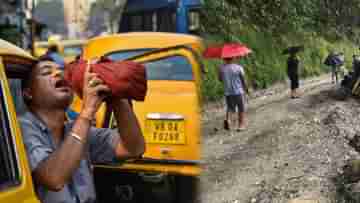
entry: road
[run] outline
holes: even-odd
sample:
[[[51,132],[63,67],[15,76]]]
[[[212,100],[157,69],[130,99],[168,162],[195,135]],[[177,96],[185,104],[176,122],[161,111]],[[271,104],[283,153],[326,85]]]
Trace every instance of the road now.
[[[337,85],[331,84],[329,75],[307,80],[302,83],[303,96],[299,99],[289,99],[287,85],[279,85],[256,94],[256,98],[250,100],[248,107],[248,129],[243,132],[229,132],[221,129],[224,116],[222,103],[213,103],[205,106],[203,116],[203,153],[204,170],[201,180],[200,202],[207,203],[252,203],[321,202],[349,202],[346,198],[345,185],[337,181],[343,174],[343,168],[349,160],[360,158],[359,154],[347,143],[360,132],[359,120],[360,106],[356,99],[350,98],[344,101],[338,100],[336,96]]]

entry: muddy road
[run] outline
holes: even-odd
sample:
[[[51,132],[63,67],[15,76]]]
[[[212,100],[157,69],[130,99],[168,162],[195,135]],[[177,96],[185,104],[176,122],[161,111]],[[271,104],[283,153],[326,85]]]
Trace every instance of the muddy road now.
[[[248,129],[243,132],[230,132],[222,129],[222,124],[224,117],[224,109],[221,103],[207,105],[203,114],[203,153],[204,170],[201,180],[200,202],[207,203],[270,203],[303,202],[335,202],[352,202],[351,196],[356,184],[341,183],[344,174],[343,168],[349,161],[360,157],[358,153],[349,145],[349,141],[360,134],[359,116],[360,110],[360,104],[356,99],[350,98],[343,101],[337,99],[336,94],[337,87],[330,83],[328,75],[303,82],[304,95],[299,99],[289,99],[286,86],[277,86],[257,94],[256,98],[250,100],[248,107]]]

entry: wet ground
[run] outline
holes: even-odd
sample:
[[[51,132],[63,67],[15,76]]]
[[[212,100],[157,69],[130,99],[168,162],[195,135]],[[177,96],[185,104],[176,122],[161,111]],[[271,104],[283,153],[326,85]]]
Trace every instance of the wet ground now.
[[[328,75],[303,82],[303,96],[299,99],[289,99],[286,84],[278,85],[268,90],[255,93],[256,98],[249,100],[248,111],[248,129],[243,132],[230,132],[222,129],[222,123],[224,118],[223,103],[208,104],[204,109],[203,128],[203,152],[204,170],[201,180],[201,202],[208,203],[276,203],[289,202],[293,200],[316,200],[313,202],[356,202],[354,194],[349,191],[355,189],[357,184],[344,183],[344,167],[349,161],[360,157],[359,153],[350,145],[349,141],[360,136],[360,128],[359,121],[360,105],[357,99],[351,98],[342,101],[337,98],[337,86],[330,83]]]

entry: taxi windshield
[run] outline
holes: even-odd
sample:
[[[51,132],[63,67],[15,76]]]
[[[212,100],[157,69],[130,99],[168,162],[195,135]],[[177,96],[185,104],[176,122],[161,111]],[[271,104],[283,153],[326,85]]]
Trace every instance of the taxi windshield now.
[[[193,75],[192,66],[186,57],[179,55],[175,55],[145,62],[144,64],[146,68],[148,80],[164,80],[185,81],[190,81],[194,80]],[[114,52],[108,55],[109,58],[113,60],[122,60],[136,56],[141,55],[149,50],[133,50],[135,51],[119,52]]]
[[[81,55],[82,51],[82,49],[81,45],[74,45],[72,46],[65,46],[64,49],[64,56],[76,56]]]
[[[154,50],[152,49],[137,49],[139,50],[134,50],[120,51],[111,53],[106,56],[113,60],[118,61],[120,60],[124,60],[137,56],[141,55],[145,53]]]

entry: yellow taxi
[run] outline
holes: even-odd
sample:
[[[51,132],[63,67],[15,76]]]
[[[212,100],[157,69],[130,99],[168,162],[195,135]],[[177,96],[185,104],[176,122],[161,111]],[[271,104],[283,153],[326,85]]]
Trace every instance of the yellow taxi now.
[[[115,60],[133,60],[144,64],[147,69],[149,91],[145,102],[134,102],[134,109],[140,121],[147,143],[147,151],[142,159],[118,163],[108,166],[95,166],[94,171],[95,183],[99,202],[169,202],[173,203],[194,202],[197,192],[198,175],[200,174],[200,141],[201,137],[200,120],[200,110],[201,100],[200,93],[201,63],[199,55],[203,46],[200,38],[186,35],[158,33],[132,33],[96,38],[92,39],[84,48],[84,55],[86,59],[102,56],[107,56]],[[21,80],[30,70],[32,63],[36,61],[24,51],[4,41],[0,41],[0,92],[1,98],[0,114],[1,118],[0,155],[0,202],[17,202],[38,203],[33,187],[32,180],[17,118],[17,114],[21,114],[26,110],[23,102],[21,90]],[[97,115],[97,126],[115,128],[112,113],[104,105]],[[81,102],[77,97],[73,104],[74,110],[80,111]]]
[[[99,37],[91,39],[86,43],[83,49],[84,59],[91,59],[105,56],[113,60],[132,60],[144,64],[146,68],[148,81],[148,92],[144,102],[133,102],[135,112],[140,122],[143,133],[145,137],[147,150],[141,159],[126,162],[120,165],[108,166],[98,166],[96,172],[109,174],[105,171],[110,168],[113,173],[109,178],[95,181],[106,181],[110,184],[118,184],[125,181],[124,176],[133,176],[135,180],[140,176],[144,181],[143,185],[149,182],[166,182],[172,187],[182,188],[177,190],[175,195],[169,195],[178,197],[180,202],[187,202],[194,198],[197,180],[200,170],[201,128],[201,102],[200,89],[202,69],[200,54],[204,47],[201,38],[189,35],[164,33],[143,32],[139,33],[130,33]],[[96,125],[99,127],[116,128],[113,115],[104,105],[98,113]],[[76,112],[80,112],[81,102],[77,97],[71,108]],[[104,187],[103,193],[110,195]],[[113,176],[117,172],[118,179]],[[133,182],[127,183],[133,186]],[[103,175],[97,177],[107,177]]]
[[[7,42],[0,39],[0,121],[0,202],[3,203],[40,203],[35,194],[31,175],[19,125],[14,104],[21,104],[21,99],[22,95],[17,91],[10,91],[20,86],[20,79],[31,69],[31,64],[36,60],[23,50]],[[18,113],[24,112],[24,109],[18,108]]]
[[[48,48],[52,45],[53,45],[57,46],[60,52],[60,53],[64,58],[65,62],[69,62],[74,60],[76,56],[80,55],[82,52],[82,47],[86,42],[86,40],[60,40],[54,39],[56,40],[43,41],[35,42],[34,45],[34,50],[35,48],[34,55],[37,57],[39,57],[47,52]]]

